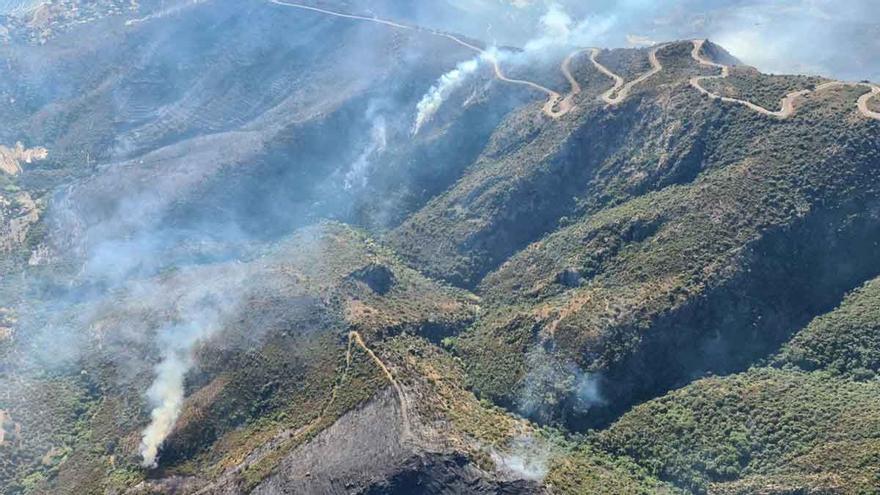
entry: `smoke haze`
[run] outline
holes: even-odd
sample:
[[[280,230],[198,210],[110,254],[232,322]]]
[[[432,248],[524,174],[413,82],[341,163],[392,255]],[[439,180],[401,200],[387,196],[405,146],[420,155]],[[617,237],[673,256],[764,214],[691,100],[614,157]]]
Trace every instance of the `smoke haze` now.
[[[439,2],[353,1],[351,10],[467,35],[488,47],[481,56],[441,39],[424,40],[409,33],[361,22],[341,21],[276,5],[210,0],[169,5],[126,25],[124,55],[112,55],[116,30],[100,27],[69,66],[60,64],[70,48],[50,45],[49,55],[10,62],[30,85],[26,101],[8,103],[11,113],[38,115],[2,133],[11,139],[44,121],[74,121],[69,135],[37,134],[31,137],[70,146],[55,165],[76,164],[77,172],[42,171],[48,230],[34,250],[31,279],[23,276],[14,289],[27,296],[1,306],[17,306],[30,339],[24,361],[49,368],[71,366],[88,346],[105,346],[118,351],[119,363],[129,361],[128,346],[150,350],[125,366],[150,369],[149,387],[140,389],[147,409],[138,449],[143,467],[154,468],[180,416],[197,345],[216,337],[241,304],[255,277],[235,263],[252,261],[300,228],[331,218],[384,230],[455,180],[457,172],[474,160],[507,110],[534,101],[534,93],[512,91],[494,112],[473,103],[490,97],[500,84],[481,72],[497,59],[510,67],[528,67],[534,61],[572,47],[648,45],[654,41],[709,37],[744,61],[766,71],[815,73],[846,79],[880,79],[880,11],[873,1],[857,0],[843,4],[829,0],[718,0],[532,1],[448,0]],[[568,401],[571,409],[583,415],[605,402],[601,378],[539,349],[531,352],[517,407],[524,416],[553,423],[554,401]],[[528,439],[497,460],[530,480],[546,475],[545,459]],[[182,280],[188,268],[224,264],[223,270],[169,290],[168,280]],[[423,129],[436,120],[470,126],[430,142]],[[0,1],[0,13],[21,12],[27,2]],[[103,319],[103,310],[137,307],[118,319]],[[103,111],[89,121],[78,121],[80,109],[98,107]],[[96,71],[130,63],[130,72]],[[479,82],[465,100],[462,89],[473,80]],[[445,115],[447,105],[458,97],[465,101]],[[53,66],[63,74],[44,75]]]
[[[876,53],[880,52],[880,16],[875,3],[869,0],[856,0],[844,3],[831,0],[737,0],[729,1],[707,0],[639,0],[582,2],[571,0],[541,0],[501,2],[448,0],[405,10],[402,14],[429,25],[462,33],[500,45],[522,46],[540,36],[549,25],[558,33],[564,33],[566,25],[581,26],[582,36],[575,37],[576,44],[584,46],[620,47],[631,46],[633,40],[665,41],[679,39],[708,38],[718,42],[746,63],[768,72],[818,74],[846,80],[870,79],[880,81],[880,65],[876,61]],[[378,13],[394,10],[389,4],[381,2],[371,8]]]

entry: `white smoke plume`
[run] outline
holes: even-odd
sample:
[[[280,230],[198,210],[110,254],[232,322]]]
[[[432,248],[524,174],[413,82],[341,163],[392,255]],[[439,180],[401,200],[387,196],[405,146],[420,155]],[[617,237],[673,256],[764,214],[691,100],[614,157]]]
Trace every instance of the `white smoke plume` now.
[[[541,34],[534,38],[527,41],[524,46],[524,54],[529,55],[540,54],[549,50],[560,48],[581,47],[592,46],[596,44],[596,40],[614,27],[616,20],[614,16],[592,16],[576,22],[568,13],[563,6],[557,3],[552,3],[540,19]]]
[[[177,301],[173,304],[176,320],[169,323],[157,334],[157,342],[161,360],[155,367],[156,376],[146,395],[152,409],[150,423],[143,431],[139,452],[142,457],[142,467],[152,468],[157,465],[159,451],[163,443],[172,432],[181,412],[185,397],[185,377],[194,364],[193,350],[198,343],[208,339],[220,329],[226,316],[236,310],[244,279],[244,270],[234,267],[216,274],[215,278],[208,276],[194,279],[195,287],[185,284],[178,288]],[[151,291],[161,292],[163,288],[147,284],[151,286],[138,288],[143,292]],[[163,305],[161,297],[149,304]]]
[[[529,370],[524,378],[517,402],[520,412],[527,417],[543,422],[552,421],[561,401],[565,401],[576,413],[587,414],[591,408],[608,404],[601,391],[601,376],[583,370],[573,362],[559,359],[539,346],[528,355],[527,360]]]
[[[565,10],[558,4],[552,4],[544,15],[540,19],[544,34],[539,40],[546,40],[567,42],[571,35],[574,22]]]
[[[485,56],[481,55],[473,59],[460,63],[452,70],[442,75],[423,97],[417,105],[417,116],[412,131],[413,136],[418,134],[423,125],[432,119],[435,114],[450,95],[465,82],[470,75],[476,72]]]
[[[156,369],[156,378],[147,392],[147,396],[150,403],[154,408],[151,413],[151,422],[143,432],[139,451],[142,457],[142,465],[146,468],[156,467],[159,448],[172,431],[181,411],[184,399],[184,380],[186,372],[191,366],[191,342],[174,342],[176,338],[168,337],[168,342],[163,359]],[[177,333],[178,328],[171,328],[165,334]]]
[[[491,456],[496,466],[500,471],[518,479],[540,481],[545,478],[549,470],[548,466],[553,458],[553,451],[551,445],[539,438],[532,436],[520,436],[513,439],[505,449],[492,451]]]
[[[387,128],[384,116],[379,115],[372,118],[372,123],[370,135],[370,141],[355,161],[345,176],[344,181],[344,189],[349,190],[366,186],[368,175],[371,168],[372,162],[376,155],[383,152],[387,146]]]
[[[483,61],[495,64],[503,62],[515,65],[527,65],[545,57],[554,50],[576,46],[590,46],[600,34],[607,32],[614,24],[614,19],[610,17],[599,17],[589,18],[576,23],[559,3],[551,3],[546,11],[540,19],[541,34],[525,43],[523,51],[519,53],[499,50],[495,47],[491,47],[473,59],[460,63],[452,70],[442,75],[417,104],[417,115],[412,130],[412,135],[417,135],[423,126],[430,121],[443,104],[454,91],[464,84],[468,77],[475,72]]]

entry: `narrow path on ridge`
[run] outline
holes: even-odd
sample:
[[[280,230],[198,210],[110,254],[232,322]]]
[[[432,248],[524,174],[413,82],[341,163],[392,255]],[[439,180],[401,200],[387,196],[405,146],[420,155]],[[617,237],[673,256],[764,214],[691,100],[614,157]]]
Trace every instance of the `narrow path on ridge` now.
[[[355,344],[362,348],[382,373],[395,390],[400,407],[402,426],[401,441],[410,437],[410,428],[407,401],[403,389],[390,370],[385,364],[366,344],[360,333],[356,331],[349,331],[345,359],[345,367],[342,374],[333,387],[330,398],[322,408],[319,416],[314,419],[307,424],[295,430],[285,430],[278,433],[271,439],[250,459],[246,459],[238,465],[222,474],[219,478],[209,483],[197,491],[192,495],[204,495],[217,488],[221,484],[229,481],[236,475],[258,463],[290,441],[312,431],[322,423],[331,407],[336,400],[339,388],[348,374],[352,360],[352,351]]]
[[[702,53],[706,40],[692,40],[693,46],[691,54],[692,58],[702,65],[721,69],[721,75],[701,76],[696,76],[690,79],[689,84],[703,94],[713,99],[743,105],[759,113],[781,119],[786,119],[792,116],[796,111],[795,102],[802,97],[811,93],[838,86],[855,86],[866,87],[871,90],[858,99],[858,109],[865,117],[880,120],[880,113],[872,111],[868,106],[869,100],[876,95],[880,95],[880,87],[869,83],[855,82],[833,81],[819,85],[813,90],[806,89],[791,92],[782,97],[780,110],[772,111],[746,100],[722,96],[706,89],[701,85],[701,81],[727,78],[730,74],[730,66],[718,63],[708,59]]]
[[[649,60],[651,65],[651,69],[630,82],[625,82],[624,78],[616,74],[597,60],[598,55],[601,53],[601,49],[595,48],[591,49],[590,61],[599,71],[614,80],[614,86],[601,95],[602,100],[611,105],[617,105],[625,101],[633,88],[661,71],[664,68],[657,57],[658,51],[669,45],[667,44],[662,44],[654,47],[649,51]]]
[[[400,404],[401,412],[401,416],[403,427],[403,438],[409,437],[409,419],[407,409],[407,401],[403,389],[389,369],[379,357],[367,346],[362,337],[356,330],[349,333],[349,341],[357,343],[369,356],[381,370],[386,378],[395,389]],[[350,361],[350,352],[348,358]]]

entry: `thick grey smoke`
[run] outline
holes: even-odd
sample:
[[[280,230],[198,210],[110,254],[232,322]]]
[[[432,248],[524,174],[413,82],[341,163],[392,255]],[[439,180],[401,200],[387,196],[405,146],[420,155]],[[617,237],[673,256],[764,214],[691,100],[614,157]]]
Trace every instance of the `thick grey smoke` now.
[[[235,2],[185,2],[168,3],[192,7],[158,13],[126,27],[134,35],[147,37],[150,46],[132,55],[132,79],[140,80],[139,71],[157,70],[163,74],[145,87],[107,80],[114,93],[96,97],[97,105],[127,124],[112,139],[134,136],[131,146],[116,146],[91,175],[61,187],[48,199],[47,236],[40,241],[51,251],[32,278],[35,286],[44,273],[52,272],[52,308],[38,308],[27,332],[34,351],[29,359],[49,367],[89,368],[81,359],[110,356],[120,368],[131,366],[120,373],[144,395],[149,415],[143,422],[139,452],[143,467],[156,467],[163,443],[173,431],[185,403],[187,376],[195,363],[194,348],[216,336],[240,305],[245,291],[255,283],[238,270],[226,269],[215,275],[199,273],[184,281],[177,273],[249,260],[300,227],[337,214],[341,217],[361,195],[392,134],[407,134],[415,96],[394,82],[414,67],[436,76],[442,66],[417,61],[421,48],[417,43],[397,47],[403,63],[386,70],[388,37],[343,20],[318,23],[324,38],[338,37],[339,45],[312,43],[314,31],[301,38],[295,22],[314,30],[313,21],[300,13],[265,4],[245,9]],[[161,72],[215,56],[209,71]],[[224,32],[202,36],[186,26],[206,22],[224,24]],[[343,63],[315,60],[344,52]],[[279,224],[278,233],[265,234],[262,225]],[[315,143],[312,137],[333,134],[333,140]],[[273,24],[280,11],[286,19],[281,27]],[[247,77],[247,71],[260,69],[261,77]],[[129,132],[131,125],[156,132]],[[117,347],[118,343],[136,342],[131,348]],[[333,190],[323,187],[333,178]]]
[[[418,44],[404,45],[400,53],[407,66],[385,69],[389,39],[344,21],[320,23],[324,38],[338,37],[345,50],[334,44],[311,43],[314,32],[300,38],[296,22],[313,29],[301,12],[280,10],[286,18],[281,29],[275,24],[280,7],[261,5],[245,9],[235,2],[168,2],[189,9],[162,10],[127,27],[134,36],[145,36],[149,41],[120,72],[159,71],[162,77],[133,75],[132,79],[151,81],[147,86],[120,84],[116,76],[105,82],[114,92],[100,93],[81,110],[87,115],[91,105],[107,109],[107,114],[127,123],[112,138],[136,135],[135,146],[113,147],[92,175],[62,186],[48,198],[47,234],[40,247],[49,251],[29,282],[52,284],[51,302],[24,317],[31,361],[55,368],[82,366],[77,360],[97,353],[116,354],[110,340],[137,342],[137,347],[118,349],[134,358],[126,377],[152,371],[149,388],[136,381],[150,411],[138,451],[145,467],[155,466],[162,446],[178,420],[185,400],[187,375],[194,364],[193,349],[216,334],[239,305],[248,284],[240,271],[226,269],[214,278],[201,274],[169,293],[168,274],[238,260],[244,260],[301,227],[350,208],[388,144],[390,128],[408,133],[413,97],[394,84],[379,85],[379,77],[406,75],[410,65],[435,67],[417,62]],[[224,25],[224,33],[197,34],[186,26],[208,21]],[[382,101],[367,108],[366,118],[344,119],[342,113],[360,110],[362,101]],[[343,185],[336,174],[333,194],[323,194],[322,184],[337,170],[344,170]],[[314,59],[344,51],[344,64],[319,64]],[[325,135],[332,126],[334,142],[313,143],[309,136]],[[190,70],[200,60],[212,57],[211,71]],[[260,226],[278,223],[280,233],[265,234]],[[130,123],[140,129],[156,128],[156,132],[129,133]],[[133,294],[137,304],[120,301],[121,294]],[[365,146],[361,140],[365,119],[369,133]],[[246,70],[263,70],[260,77],[247,77]],[[184,75],[169,69],[183,66],[189,67]],[[216,99],[208,108],[199,106],[207,99]],[[41,280],[50,271],[52,280]]]

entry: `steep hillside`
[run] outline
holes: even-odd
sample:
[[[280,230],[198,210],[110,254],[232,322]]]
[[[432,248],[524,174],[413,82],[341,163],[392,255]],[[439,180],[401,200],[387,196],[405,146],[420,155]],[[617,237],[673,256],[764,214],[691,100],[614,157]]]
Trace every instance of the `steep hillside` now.
[[[634,409],[600,435],[600,443],[611,451],[633,456],[658,476],[696,493],[848,493],[871,493],[876,489],[879,447],[878,424],[880,399],[876,382],[853,382],[814,372],[755,369],[745,373],[722,378],[705,379]]]
[[[875,376],[877,371],[875,333],[880,317],[876,312],[878,301],[877,278],[845,297],[839,307],[815,319],[795,335],[770,362],[773,368],[754,368],[740,374],[701,380],[633,409],[599,436],[599,443],[614,452],[631,455],[654,474],[699,492],[724,493],[841,493],[871,493],[876,487],[880,440],[877,406],[880,402]],[[649,431],[653,441],[645,442]]]
[[[761,74],[707,40],[672,41],[641,49],[584,48],[546,39],[521,49],[500,47],[417,23],[424,12],[400,1],[115,2],[54,2],[26,17],[3,17],[0,41],[0,133],[0,492],[13,494],[464,493],[485,494],[874,493],[880,463],[880,114],[880,86],[804,76]],[[457,13],[460,4],[439,1],[429,9]]]
[[[585,90],[579,95],[575,112],[558,121],[534,117],[533,113],[508,119],[495,133],[487,148],[455,186],[429,203],[392,234],[392,240],[403,253],[432,274],[465,286],[473,286],[489,271],[520,249],[556,227],[559,220],[588,207],[595,208],[624,198],[631,194],[686,179],[697,171],[669,169],[673,166],[694,167],[685,157],[692,153],[691,142],[678,136],[698,134],[700,130],[689,125],[670,125],[668,130],[657,125],[665,116],[652,98],[643,98],[644,87],[617,108],[608,109],[596,98],[599,90],[608,89],[608,77],[591,66],[592,70],[577,75],[587,77]],[[643,143],[672,144],[665,164],[648,176],[637,176],[631,185],[620,173],[634,172],[640,162],[656,157],[631,155],[627,152]],[[700,68],[669,67],[667,72],[685,77]],[[674,46],[659,52],[661,62],[665,53],[678,53]],[[635,118],[637,108],[642,118]]]
[[[874,279],[847,295],[839,307],[833,311],[817,318],[793,337],[773,360],[775,365],[793,365],[807,371],[824,370],[836,375],[849,377],[859,380],[871,380],[880,370],[880,356],[878,356],[877,327],[880,322],[880,280]]]
[[[137,463],[141,406],[137,391],[147,389],[155,359],[169,352],[162,335],[174,327],[192,326],[203,335],[195,351],[197,366],[188,373],[185,385],[188,399],[162,450],[163,471],[206,472],[242,462],[236,459],[274,437],[288,438],[278,431],[318,431],[387,384],[371,359],[366,341],[407,331],[437,339],[463,326],[474,317],[474,298],[453,289],[443,289],[404,267],[366,237],[343,226],[331,224],[305,231],[249,263],[228,263],[184,270],[153,279],[134,282],[98,301],[69,308],[84,355],[76,357],[81,373],[44,376],[28,373],[28,369],[8,370],[23,392],[5,407],[21,431],[14,440],[17,469],[58,476],[55,489],[75,493],[91,492],[119,477],[138,476],[130,470]],[[51,449],[62,464],[45,463],[45,451]],[[223,308],[219,321],[212,315],[215,304]],[[79,430],[65,431],[65,424],[79,423]],[[111,480],[103,478],[107,466],[113,467]]]
[[[741,369],[770,352],[817,313],[837,303],[845,292],[876,275],[877,210],[877,122],[859,116],[853,107],[859,92],[817,93],[803,102],[795,116],[780,122],[737,106],[723,106],[699,98],[683,83],[666,87],[671,93],[664,108],[665,132],[692,127],[695,113],[702,127],[685,138],[672,137],[673,149],[648,142],[634,147],[644,160],[617,170],[609,184],[622,184],[623,194],[595,197],[602,189],[593,183],[582,198],[584,212],[549,220],[563,225],[513,256],[482,281],[479,289],[497,310],[486,316],[462,338],[459,348],[473,373],[475,387],[509,404],[516,401],[517,388],[528,374],[528,350],[539,344],[563,362],[574,362],[602,378],[610,414],[706,371],[724,373]],[[687,171],[662,191],[664,166]],[[519,224],[548,226],[546,218],[525,218]],[[604,414],[592,409],[586,422],[600,425]],[[510,249],[513,243],[506,239],[500,249]],[[529,206],[526,216],[541,211]],[[816,122],[822,122],[822,133],[816,133]],[[466,253],[480,252],[467,246]]]

